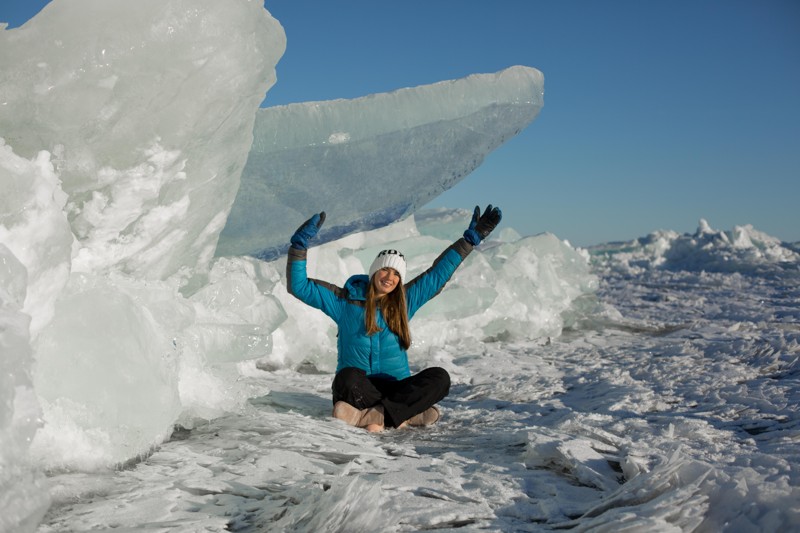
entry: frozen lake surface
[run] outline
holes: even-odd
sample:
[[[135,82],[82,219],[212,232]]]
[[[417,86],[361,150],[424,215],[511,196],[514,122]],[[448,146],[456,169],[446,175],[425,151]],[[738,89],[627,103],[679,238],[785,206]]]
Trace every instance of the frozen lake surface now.
[[[245,410],[175,434],[146,458],[114,472],[55,474],[48,478],[54,502],[39,531],[110,529],[128,531],[582,531],[787,531],[800,527],[800,440],[799,393],[800,279],[796,263],[782,263],[743,273],[635,268],[632,262],[602,259],[602,250],[596,250],[593,263],[600,280],[599,301],[620,313],[588,320],[554,339],[443,347],[429,363],[446,367],[454,377],[451,394],[442,404],[445,418],[433,428],[388,431],[374,436],[330,418],[330,374],[310,367],[264,371],[253,366],[243,374],[253,395]]]

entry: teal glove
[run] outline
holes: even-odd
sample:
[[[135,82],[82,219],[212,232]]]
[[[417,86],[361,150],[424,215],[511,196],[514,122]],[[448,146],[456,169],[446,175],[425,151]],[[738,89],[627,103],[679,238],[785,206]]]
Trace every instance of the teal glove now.
[[[326,217],[325,211],[314,215],[299,227],[291,238],[291,247],[300,250],[306,250],[308,247],[308,241],[315,236],[324,222]]]
[[[472,219],[468,228],[463,235],[466,240],[475,247],[492,232],[502,219],[502,213],[500,209],[489,204],[481,216],[479,205],[475,207]]]

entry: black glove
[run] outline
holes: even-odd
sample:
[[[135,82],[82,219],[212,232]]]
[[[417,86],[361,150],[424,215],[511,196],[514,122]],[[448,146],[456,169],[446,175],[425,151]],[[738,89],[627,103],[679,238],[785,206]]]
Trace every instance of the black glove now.
[[[326,217],[325,211],[324,211],[314,215],[299,227],[291,238],[291,247],[300,250],[306,250],[308,247],[308,240],[314,237],[324,222]]]
[[[500,209],[489,204],[481,216],[479,205],[475,207],[470,225],[463,235],[465,239],[475,247],[492,232],[502,219],[502,213]]]

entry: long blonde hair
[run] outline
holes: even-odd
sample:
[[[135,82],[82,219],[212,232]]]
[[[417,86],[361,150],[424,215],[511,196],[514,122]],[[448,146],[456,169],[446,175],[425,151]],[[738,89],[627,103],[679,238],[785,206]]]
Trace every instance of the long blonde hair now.
[[[381,297],[375,293],[374,274],[369,282],[366,294],[365,313],[365,326],[367,335],[370,336],[381,331],[377,324],[377,309],[380,308],[383,313],[384,318],[390,330],[398,337],[401,347],[406,350],[411,346],[411,337],[408,322],[408,315],[405,288],[401,280],[392,292]]]

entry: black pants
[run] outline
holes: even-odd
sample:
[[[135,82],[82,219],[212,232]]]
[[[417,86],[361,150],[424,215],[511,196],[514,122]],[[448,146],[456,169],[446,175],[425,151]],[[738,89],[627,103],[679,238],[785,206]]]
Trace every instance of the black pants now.
[[[438,367],[427,368],[417,374],[401,380],[367,377],[365,370],[349,367],[341,370],[337,373],[332,384],[333,402],[344,401],[360,409],[382,404],[384,408],[385,427],[396,427],[413,416],[424,411],[448,395],[450,384],[450,377],[447,371]]]

